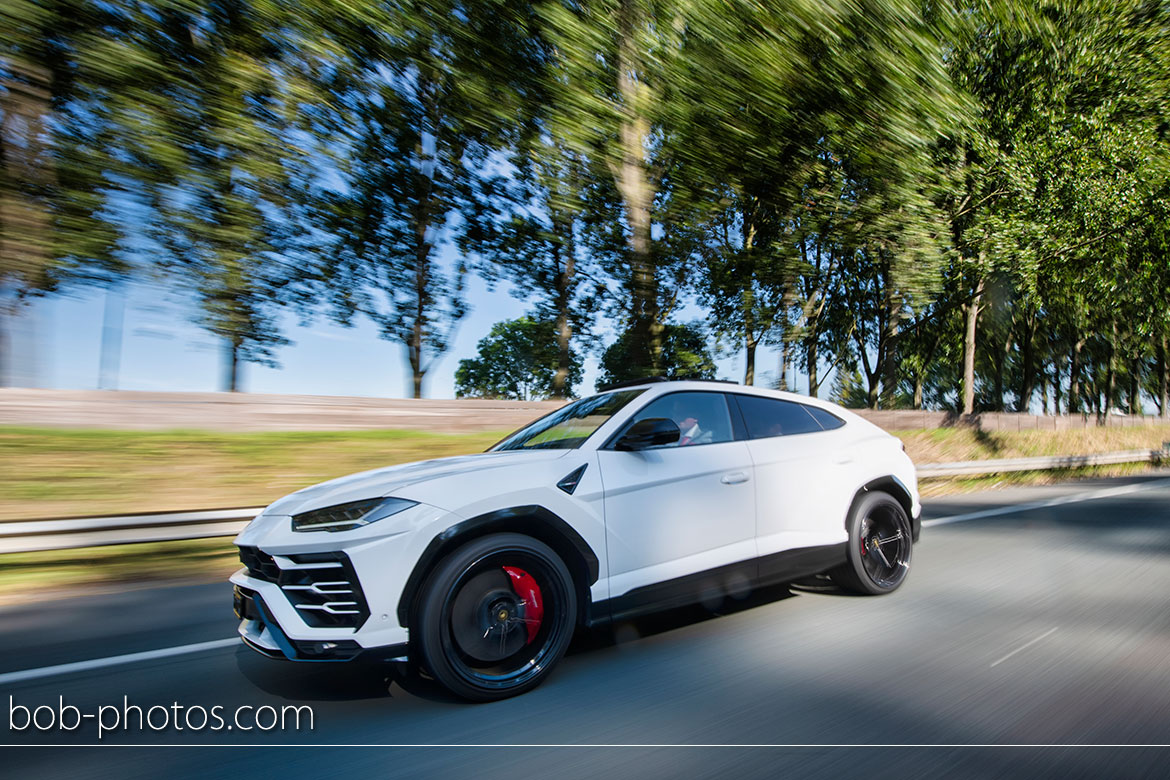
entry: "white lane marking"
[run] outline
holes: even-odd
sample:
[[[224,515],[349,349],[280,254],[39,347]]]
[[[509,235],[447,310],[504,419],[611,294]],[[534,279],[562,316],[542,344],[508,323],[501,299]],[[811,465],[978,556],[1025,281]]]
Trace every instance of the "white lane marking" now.
[[[188,654],[207,650],[223,648],[242,643],[238,636],[230,638],[103,658],[11,672],[0,674],[0,685],[64,674],[79,672],[118,665]]]
[[[1108,488],[1061,496],[1046,500],[991,509],[929,520],[922,523],[922,527],[931,527],[1008,514],[1055,506],[1123,495],[1164,487],[1170,487],[1170,479]]]
[[[1049,636],[1058,630],[1056,626],[1048,631],[1019,647],[992,663],[989,668],[993,668],[1017,654]]]

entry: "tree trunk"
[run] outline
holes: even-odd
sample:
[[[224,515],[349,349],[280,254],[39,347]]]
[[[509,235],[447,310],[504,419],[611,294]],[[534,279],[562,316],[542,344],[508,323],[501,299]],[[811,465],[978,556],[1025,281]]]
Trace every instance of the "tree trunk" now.
[[[1167,407],[1170,400],[1170,369],[1167,364],[1170,357],[1170,337],[1163,333],[1158,350],[1159,404],[1160,416],[1164,419],[1170,419],[1170,408]]]
[[[749,386],[754,384],[755,364],[757,345],[756,339],[750,334],[745,337],[746,362],[744,384]]]
[[[975,385],[975,357],[977,322],[981,302],[984,289],[984,281],[981,277],[977,283],[974,296],[966,308],[966,327],[964,343],[963,393],[962,414],[967,415],[974,414]]]
[[[1034,344],[1037,327],[1037,321],[1035,315],[1031,312],[1026,312],[1022,337],[1020,344],[1022,363],[1022,377],[1020,393],[1017,402],[1016,412],[1026,413],[1029,411],[1031,398],[1035,389],[1035,348]],[[1045,407],[1047,401],[1045,396]]]
[[[621,197],[630,233],[629,241],[632,287],[630,341],[630,355],[634,376],[656,376],[662,373],[661,357],[663,324],[659,321],[657,279],[651,255],[651,212],[653,196],[645,165],[645,144],[649,131],[649,122],[639,111],[646,88],[638,55],[636,33],[640,25],[638,0],[622,0],[618,14],[618,85],[622,114],[619,132],[620,161],[616,168],[615,184]]]
[[[1099,414],[1107,418],[1114,404],[1116,388],[1116,360],[1118,329],[1116,320],[1112,320],[1111,335],[1109,345],[1109,353],[1104,391],[1105,395],[1103,407]]]
[[[424,130],[416,141],[414,156],[419,165],[420,175],[416,177],[416,188],[412,214],[414,249],[414,303],[413,320],[406,338],[407,353],[412,376],[411,398],[422,398],[423,381],[428,367],[423,365],[425,340],[429,325],[427,307],[430,284],[430,254],[432,247],[428,239],[428,233],[435,215],[434,192],[434,159],[426,149],[424,138],[427,134]],[[418,90],[422,98],[424,112],[432,128],[440,126],[441,108],[435,93],[434,80],[428,75],[420,75]]]
[[[886,320],[884,327],[885,336],[882,340],[881,348],[882,354],[879,354],[881,379],[881,408],[894,409],[897,404],[897,387],[898,371],[897,358],[900,329],[901,300],[891,292],[890,283],[887,278],[886,285],[887,291],[885,296]]]
[[[1068,408],[1070,414],[1082,412],[1081,401],[1081,352],[1085,343],[1085,338],[1075,339],[1070,359],[1070,370]]]
[[[1128,412],[1132,415],[1143,415],[1140,394],[1140,361],[1135,357],[1131,362]]]
[[[555,327],[557,335],[558,362],[552,385],[552,398],[563,399],[568,397],[569,374],[571,358],[570,350],[572,334],[572,329],[569,313],[575,267],[575,259],[570,245],[565,254],[565,263],[555,279],[557,311]]]
[[[778,385],[778,389],[784,391],[789,390],[787,379],[788,368],[791,360],[791,351],[790,344],[787,340],[783,340],[781,347],[780,368],[780,375]]]
[[[408,343],[408,358],[412,374],[412,398],[422,398],[422,386],[425,373],[425,369],[422,364],[423,340],[426,322],[426,309],[425,305],[429,276],[429,245],[426,241],[425,236],[427,227],[423,219],[416,219],[415,311]]]
[[[1005,411],[1005,407],[1004,398],[1005,392],[1004,369],[1006,360],[1014,341],[1014,336],[1009,328],[1000,354],[995,356],[994,362],[995,368],[995,411],[1001,412]]]
[[[913,409],[918,410],[923,409],[924,383],[924,373],[920,372],[915,375],[914,384]]]
[[[238,338],[229,338],[226,343],[225,356],[225,371],[224,390],[228,392],[238,392],[239,388],[240,368],[240,350],[241,344]]]
[[[818,397],[819,386],[818,375],[818,346],[815,332],[812,339],[808,344],[806,348],[806,369],[808,377],[809,391],[809,395],[814,398]]]

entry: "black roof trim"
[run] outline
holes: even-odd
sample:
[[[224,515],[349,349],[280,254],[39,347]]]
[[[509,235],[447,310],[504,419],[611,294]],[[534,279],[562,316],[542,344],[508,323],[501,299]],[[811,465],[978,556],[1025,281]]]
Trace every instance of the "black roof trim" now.
[[[735,380],[719,379],[708,379],[704,378],[696,379],[675,379],[659,376],[625,380],[598,386],[596,391],[601,392],[617,389],[656,383],[669,382],[702,382],[738,385],[741,384]]]
[[[598,386],[598,391],[601,392],[628,387],[638,386],[646,384],[657,383],[669,381],[666,377],[657,376],[659,377],[648,377],[618,381]]]

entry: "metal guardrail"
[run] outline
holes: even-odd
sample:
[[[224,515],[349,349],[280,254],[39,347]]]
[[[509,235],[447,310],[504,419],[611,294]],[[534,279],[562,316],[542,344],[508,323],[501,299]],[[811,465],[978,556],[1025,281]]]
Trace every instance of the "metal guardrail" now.
[[[1170,459],[1170,448],[1163,450],[1136,450],[1099,454],[1064,456],[1048,456],[925,464],[916,468],[919,478],[990,474],[1011,472],[1066,469],[1094,466],[1141,462],[1157,462]]]
[[[172,541],[235,536],[263,507],[212,510],[73,518],[37,519],[0,522],[0,553],[29,552],[147,542]],[[1009,472],[1064,469],[1125,463],[1170,461],[1170,446],[1163,450],[1140,450],[1076,456],[1052,456],[926,464],[919,466],[917,472],[920,478],[982,475]]]
[[[234,536],[254,517],[262,511],[263,507],[214,510],[38,520],[24,520],[0,522],[0,553],[27,552],[145,542],[186,540],[204,538]]]

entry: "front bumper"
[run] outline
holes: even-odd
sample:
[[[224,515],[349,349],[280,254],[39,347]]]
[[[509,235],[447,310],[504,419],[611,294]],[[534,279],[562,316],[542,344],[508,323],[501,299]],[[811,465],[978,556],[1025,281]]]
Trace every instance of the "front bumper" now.
[[[259,594],[236,584],[233,595],[235,613],[241,622],[238,630],[245,644],[265,656],[297,661],[324,662],[364,661],[383,662],[404,659],[408,654],[408,647],[406,643],[378,647],[364,648],[352,639],[317,640],[295,640],[288,637],[275,620]]]
[[[300,661],[388,660],[405,657],[409,631],[399,623],[397,606],[407,580],[426,542],[430,540],[430,526],[452,522],[447,512],[421,504],[392,518],[354,531],[340,532],[293,532],[288,515],[261,515],[235,539],[246,567],[232,575],[240,635],[247,645],[265,655]]]

